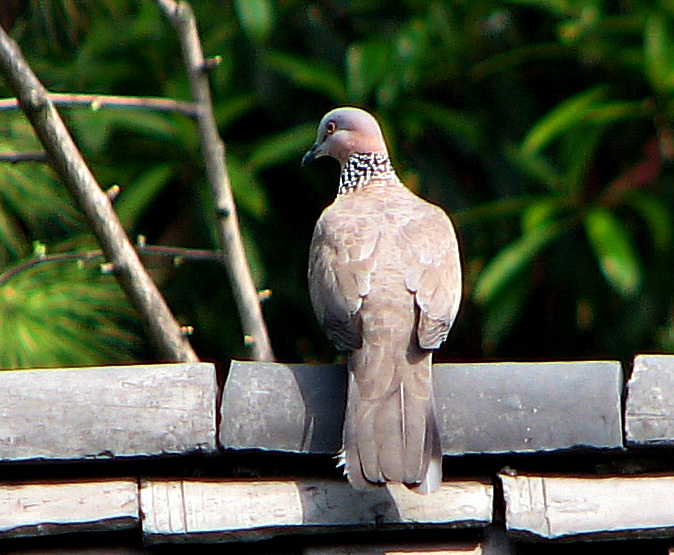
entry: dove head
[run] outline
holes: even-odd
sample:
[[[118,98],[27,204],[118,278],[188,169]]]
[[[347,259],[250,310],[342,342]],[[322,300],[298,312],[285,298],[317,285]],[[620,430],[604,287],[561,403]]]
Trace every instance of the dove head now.
[[[387,155],[387,148],[379,125],[374,117],[366,111],[353,107],[341,107],[328,112],[322,119],[318,127],[317,140],[301,161],[303,165],[323,156],[329,156],[338,160],[343,168],[353,154],[380,154]]]

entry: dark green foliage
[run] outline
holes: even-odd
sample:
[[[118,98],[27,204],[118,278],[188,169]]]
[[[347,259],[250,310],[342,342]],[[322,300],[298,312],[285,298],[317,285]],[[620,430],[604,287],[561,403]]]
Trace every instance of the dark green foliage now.
[[[674,197],[671,164],[674,154],[674,12],[665,1],[560,0],[387,2],[381,1],[201,0],[193,2],[207,56],[220,55],[223,63],[212,72],[213,97],[250,259],[258,285],[274,292],[264,308],[277,356],[283,360],[329,360],[337,356],[315,324],[306,293],[306,256],[314,221],[336,193],[337,167],[326,161],[304,170],[298,164],[324,111],[341,104],[356,104],[374,111],[382,122],[399,173],[410,187],[452,212],[459,228],[465,265],[465,301],[456,328],[439,358],[628,358],[638,351],[674,349],[674,288],[671,284]],[[117,209],[130,234],[144,234],[150,243],[215,248],[214,222],[195,126],[186,116],[105,108],[99,110],[61,109],[101,186],[121,185]],[[189,89],[175,36],[151,0],[27,2],[11,30],[46,86],[54,91],[163,96],[189,100]],[[129,311],[110,278],[44,263],[0,285],[1,366],[100,363],[138,356],[138,340],[125,329]],[[0,165],[0,263],[6,269],[30,256],[33,241],[45,243],[49,253],[94,247],[68,195],[44,167],[32,164]],[[177,267],[157,258],[147,262],[180,321],[195,327],[193,342],[202,358],[221,360],[244,356],[238,320],[223,268],[211,263],[185,261]],[[0,145],[5,152],[37,149],[17,112],[1,112]],[[62,350],[45,347],[63,335]],[[6,301],[18,291],[21,302]]]
[[[0,352],[0,368],[25,367],[72,366],[118,363],[140,356],[137,325],[134,325],[132,312],[113,278],[101,274],[97,267],[91,268],[73,264],[43,263],[16,274],[0,286],[0,320],[3,348]]]

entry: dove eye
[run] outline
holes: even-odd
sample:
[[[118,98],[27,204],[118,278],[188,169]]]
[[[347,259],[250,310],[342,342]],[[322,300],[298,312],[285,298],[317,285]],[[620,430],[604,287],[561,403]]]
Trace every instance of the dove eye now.
[[[326,132],[328,135],[333,134],[336,128],[336,126],[334,122],[333,121],[329,121],[326,125]]]

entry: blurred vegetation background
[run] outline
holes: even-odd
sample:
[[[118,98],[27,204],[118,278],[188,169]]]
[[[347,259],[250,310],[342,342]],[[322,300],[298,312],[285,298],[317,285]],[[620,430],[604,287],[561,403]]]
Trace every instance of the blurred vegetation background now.
[[[286,361],[332,361],[338,356],[317,327],[307,298],[306,271],[308,245],[316,218],[337,192],[338,165],[328,160],[302,170],[299,161],[312,142],[318,120],[336,105],[354,104],[372,110],[383,124],[397,169],[409,187],[449,210],[458,226],[465,267],[465,299],[455,328],[436,360],[602,358],[629,360],[635,352],[674,350],[673,220],[674,8],[667,0],[430,0],[316,0],[194,0],[206,56],[220,55],[223,61],[212,73],[213,97],[252,268],[259,287],[273,290],[263,308],[277,357]],[[94,250],[96,246],[68,195],[44,163],[0,163],[0,318],[0,368],[113,363],[154,358],[113,278],[99,271],[99,261],[46,263],[13,271],[38,254]],[[53,92],[162,96],[190,100],[177,38],[152,0],[6,0],[0,10],[0,21],[20,45],[39,78]],[[121,186],[116,208],[131,237],[142,233],[151,244],[215,249],[214,221],[194,124],[184,115],[118,109],[61,108],[77,142],[103,187]],[[223,268],[216,263],[145,258],[180,322],[194,326],[193,345],[203,359],[222,362],[245,355],[237,315]],[[35,151],[40,148],[20,111],[0,111],[0,153]],[[11,96],[2,82],[0,95]]]

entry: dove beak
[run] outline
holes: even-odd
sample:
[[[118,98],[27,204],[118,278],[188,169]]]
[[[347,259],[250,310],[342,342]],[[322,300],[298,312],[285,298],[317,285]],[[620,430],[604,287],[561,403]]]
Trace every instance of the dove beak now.
[[[302,158],[302,165],[305,166],[309,164],[318,158],[318,143],[314,143],[314,144],[309,150]]]

